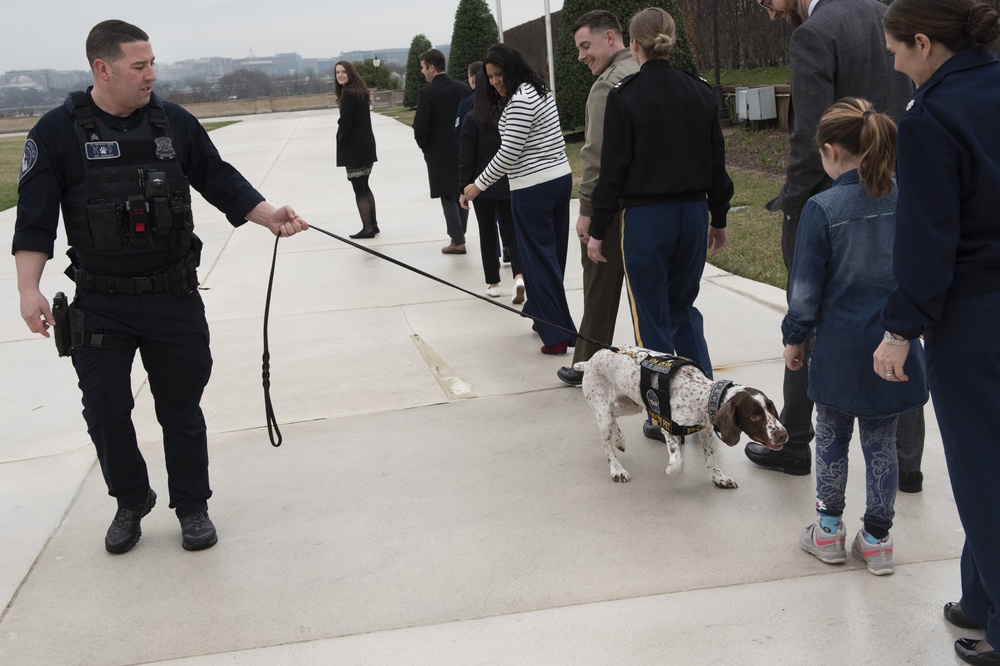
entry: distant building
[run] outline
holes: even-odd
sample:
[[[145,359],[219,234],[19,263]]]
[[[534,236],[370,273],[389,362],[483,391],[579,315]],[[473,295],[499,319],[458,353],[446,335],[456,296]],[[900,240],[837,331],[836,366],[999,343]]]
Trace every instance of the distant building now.
[[[0,76],[0,89],[9,90],[32,90],[43,92],[54,89],[59,90],[77,89],[91,81],[90,73],[85,71],[46,70],[37,70],[11,71]]]
[[[338,60],[345,60],[353,62],[362,62],[377,57],[384,63],[394,63],[404,67],[407,63],[409,52],[409,48],[394,48],[396,49],[364,50],[342,52]],[[443,53],[447,59],[450,53],[450,45],[441,45],[435,47]]]
[[[188,60],[165,64],[157,63],[156,72],[158,79],[163,82],[178,85],[204,81],[213,82],[219,78],[234,71],[232,58],[211,57],[198,59]]]
[[[304,69],[302,59],[298,53],[282,53],[276,55],[271,59],[277,76],[287,76],[299,73]]]
[[[44,87],[40,85],[28,76],[24,74],[19,74],[11,77],[8,81],[0,85],[0,89],[5,91],[14,90],[27,91],[31,90],[39,92],[44,92]]]

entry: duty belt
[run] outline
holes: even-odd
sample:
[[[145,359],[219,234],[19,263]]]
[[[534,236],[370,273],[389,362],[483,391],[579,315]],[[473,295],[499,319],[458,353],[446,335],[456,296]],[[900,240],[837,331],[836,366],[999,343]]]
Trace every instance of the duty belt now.
[[[135,295],[147,293],[155,293],[170,290],[179,296],[187,295],[198,286],[197,273],[198,257],[193,252],[185,259],[172,266],[147,276],[125,277],[102,274],[94,274],[71,265],[65,272],[76,284],[78,289],[106,294],[120,294]]]

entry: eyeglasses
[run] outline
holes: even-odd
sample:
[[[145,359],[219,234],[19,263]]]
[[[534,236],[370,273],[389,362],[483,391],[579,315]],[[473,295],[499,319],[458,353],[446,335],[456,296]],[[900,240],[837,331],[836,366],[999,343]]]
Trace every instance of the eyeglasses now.
[[[758,4],[768,10],[773,10],[773,0],[758,0]]]

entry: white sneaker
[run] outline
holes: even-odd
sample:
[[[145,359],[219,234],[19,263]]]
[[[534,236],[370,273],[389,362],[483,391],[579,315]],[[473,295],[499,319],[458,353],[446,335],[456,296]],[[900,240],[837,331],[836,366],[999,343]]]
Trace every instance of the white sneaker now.
[[[523,279],[519,278],[515,280],[514,288],[512,292],[512,304],[521,304],[525,302],[525,287]]]
[[[800,544],[802,548],[824,562],[832,564],[842,563],[846,561],[846,533],[843,526],[833,534],[823,530],[818,520],[804,527],[800,535]]]
[[[869,571],[875,575],[888,575],[894,573],[893,548],[893,542],[891,534],[876,544],[869,543],[865,537],[863,528],[857,534],[852,545],[852,554],[857,559],[865,562]]]
[[[490,297],[499,297],[501,294],[499,286],[489,286],[486,291],[486,294]]]

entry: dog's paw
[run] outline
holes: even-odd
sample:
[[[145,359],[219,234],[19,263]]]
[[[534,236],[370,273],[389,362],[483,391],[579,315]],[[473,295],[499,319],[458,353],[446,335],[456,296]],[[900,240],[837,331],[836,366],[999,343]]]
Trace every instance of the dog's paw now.
[[[611,478],[617,483],[627,483],[630,479],[630,474],[616,461],[611,462]]]
[[[731,478],[724,474],[717,468],[712,471],[712,482],[716,487],[724,489],[734,489],[738,488],[737,483]]]

